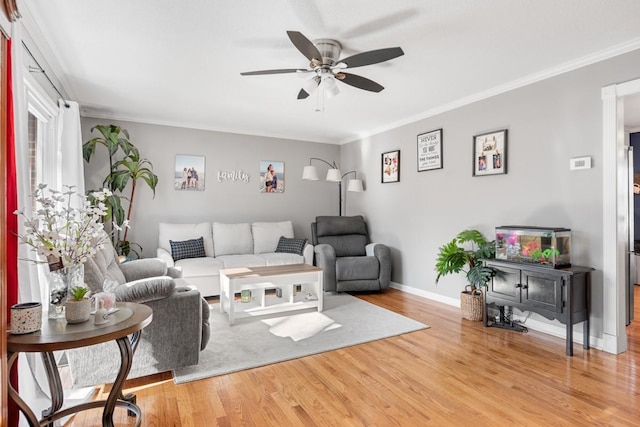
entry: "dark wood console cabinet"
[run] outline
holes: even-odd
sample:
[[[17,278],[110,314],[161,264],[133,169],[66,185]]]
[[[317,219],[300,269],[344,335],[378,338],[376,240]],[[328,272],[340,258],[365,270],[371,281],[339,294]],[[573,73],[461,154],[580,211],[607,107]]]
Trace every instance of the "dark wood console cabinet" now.
[[[576,266],[562,269],[554,269],[533,265],[494,260],[484,260],[485,265],[493,268],[497,274],[489,281],[485,294],[484,326],[488,326],[487,310],[489,306],[508,306],[516,308],[522,311],[531,311],[539,314],[551,320],[556,319],[566,325],[566,355],[573,356],[573,325],[580,322],[584,322],[583,333],[583,345],[584,349],[589,349],[589,309],[590,273],[593,268]]]

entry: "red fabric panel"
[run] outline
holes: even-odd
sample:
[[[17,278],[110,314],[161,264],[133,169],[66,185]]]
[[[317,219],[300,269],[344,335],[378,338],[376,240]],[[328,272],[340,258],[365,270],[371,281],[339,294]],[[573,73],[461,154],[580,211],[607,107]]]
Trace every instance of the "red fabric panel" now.
[[[18,231],[17,216],[12,213],[17,209],[17,183],[15,147],[14,108],[13,100],[11,40],[8,39],[6,48],[7,58],[6,62],[7,72],[6,90],[7,98],[6,121],[7,125],[6,146],[6,174],[7,178],[6,187],[7,234],[6,255],[7,319],[10,319],[10,307],[18,302],[18,239],[13,233]],[[18,410],[13,401],[9,400],[9,426],[18,426]],[[15,363],[10,373],[10,380],[16,390],[18,389],[18,382],[17,363]]]

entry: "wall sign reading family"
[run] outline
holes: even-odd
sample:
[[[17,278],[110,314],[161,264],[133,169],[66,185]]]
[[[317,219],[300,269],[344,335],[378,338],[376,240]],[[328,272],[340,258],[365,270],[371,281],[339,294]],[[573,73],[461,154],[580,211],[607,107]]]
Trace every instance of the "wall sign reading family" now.
[[[436,130],[421,134],[417,136],[417,144],[418,172],[443,168],[442,149],[442,129]]]
[[[177,190],[192,191],[205,191],[205,156],[187,155],[177,154],[176,159],[174,177],[174,187]]]
[[[284,193],[284,162],[278,161],[260,161],[260,193]]]
[[[400,182],[400,150],[390,151],[391,152],[382,153],[381,159],[382,157],[381,182],[383,183]]]
[[[507,174],[507,129],[499,131],[473,136],[473,176],[479,176],[501,174]]]

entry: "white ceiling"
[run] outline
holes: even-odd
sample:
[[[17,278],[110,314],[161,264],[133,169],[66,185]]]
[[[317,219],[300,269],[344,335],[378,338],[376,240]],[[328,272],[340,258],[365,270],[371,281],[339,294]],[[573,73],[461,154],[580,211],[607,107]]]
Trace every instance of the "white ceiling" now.
[[[339,143],[369,135],[532,80],[640,47],[640,1],[634,0],[349,0],[188,0],[25,0],[22,7],[35,21],[55,58],[64,90],[82,106],[83,115],[322,142]],[[300,31],[310,39],[335,38],[343,45],[343,57],[374,49],[401,46],[406,55],[390,61],[352,70],[383,85],[387,89],[377,94],[340,84],[341,94],[326,101],[324,114],[315,112],[316,96],[297,101],[297,93],[309,75],[284,74],[263,76],[240,76],[240,72],[267,69],[307,67],[308,60],[289,42],[286,30]]]

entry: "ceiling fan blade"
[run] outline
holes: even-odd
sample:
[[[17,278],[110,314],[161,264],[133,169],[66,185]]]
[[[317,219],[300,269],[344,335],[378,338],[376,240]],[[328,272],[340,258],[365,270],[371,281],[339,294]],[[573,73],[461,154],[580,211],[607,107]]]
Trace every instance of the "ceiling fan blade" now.
[[[369,91],[376,92],[381,92],[384,88],[383,86],[371,80],[364,77],[352,74],[346,73],[339,73],[337,77],[342,82],[357,88]]]
[[[393,59],[400,56],[404,55],[403,50],[399,47],[394,47],[392,48],[387,48],[369,51],[360,53],[338,61],[338,63],[343,63],[349,68],[364,66],[378,63]]]
[[[240,74],[244,76],[253,75],[260,75],[275,74],[294,73],[309,72],[313,70],[299,69],[275,69],[273,70],[263,70],[247,72],[241,72]]]
[[[322,63],[322,56],[319,51],[313,43],[301,33],[296,31],[287,31],[287,34],[294,45],[306,58],[310,61],[316,60]]]
[[[305,99],[311,95],[317,89],[322,79],[318,76],[314,76],[312,79],[308,80],[298,94],[297,99]]]

